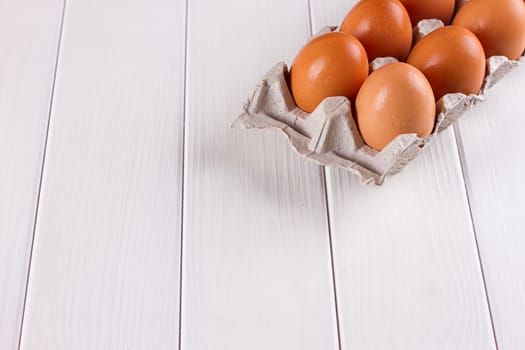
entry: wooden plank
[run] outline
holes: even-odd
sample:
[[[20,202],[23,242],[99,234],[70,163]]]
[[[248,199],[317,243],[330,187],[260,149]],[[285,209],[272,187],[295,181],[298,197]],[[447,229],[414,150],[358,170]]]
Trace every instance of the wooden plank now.
[[[181,175],[182,149],[185,10],[185,1],[155,0],[113,1],[85,0],[67,2],[62,42],[46,160],[22,339],[22,349],[176,349],[178,344]]]
[[[330,170],[327,177],[330,214],[334,253],[334,264],[342,347],[344,349],[437,349],[442,350],[495,349],[490,319],[469,211],[453,130],[448,130],[432,143],[415,162],[411,164],[400,174],[388,179],[382,189],[364,187],[352,176],[342,171]],[[313,27],[316,31],[326,24],[338,24],[355,1],[329,0],[312,0]]]
[[[240,112],[241,106],[264,73],[280,60],[290,61],[308,37],[307,3],[303,0],[278,1],[196,0],[189,3],[189,64],[186,161],[184,217],[182,316],[182,350],[209,349],[337,349],[337,338],[324,193],[320,168],[309,163],[291,151],[282,135],[266,131],[230,130],[229,125]]]
[[[8,0],[0,2],[0,203],[0,349],[8,350],[17,348],[22,317],[27,274],[41,170],[49,107],[51,97],[62,11],[62,0],[37,1],[33,0]]]
[[[525,348],[525,260],[523,252],[525,248],[525,224],[523,220],[523,199],[525,195],[525,184],[523,180],[525,145],[522,136],[525,132],[525,102],[522,95],[525,90],[525,69],[522,65],[503,79],[489,94],[485,103],[472,110],[460,121],[458,130],[463,148],[462,154],[469,196],[484,269],[490,303],[492,310],[499,349],[516,350]]]

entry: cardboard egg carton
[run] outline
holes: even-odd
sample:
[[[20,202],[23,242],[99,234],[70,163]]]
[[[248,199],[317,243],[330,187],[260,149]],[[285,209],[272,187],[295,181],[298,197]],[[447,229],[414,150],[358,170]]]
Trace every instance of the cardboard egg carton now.
[[[258,84],[243,108],[243,112],[233,124],[233,128],[277,129],[286,136],[291,147],[299,154],[323,166],[339,167],[358,175],[363,183],[381,186],[387,176],[398,172],[418,155],[421,150],[439,133],[451,125],[466,111],[484,100],[488,90],[520,62],[495,55],[487,60],[487,73],[480,93],[476,95],[467,95],[459,93],[446,95],[438,101],[436,106],[437,114],[436,123],[432,134],[426,138],[420,138],[415,134],[403,134],[398,136],[381,151],[376,151],[365,144],[353,117],[350,102],[346,97],[327,97],[310,115],[297,107],[287,84],[288,69],[285,63],[279,63],[270,70]],[[416,41],[432,31],[443,26],[440,20],[423,20],[416,26],[414,36]],[[370,70],[373,71],[388,63],[396,61],[395,58],[386,57],[374,60],[370,65]],[[337,27],[326,27],[318,35],[335,30]]]

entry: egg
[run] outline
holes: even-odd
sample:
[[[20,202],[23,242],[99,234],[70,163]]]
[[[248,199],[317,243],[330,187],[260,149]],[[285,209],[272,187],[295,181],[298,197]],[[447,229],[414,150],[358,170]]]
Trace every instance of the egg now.
[[[433,90],[436,99],[438,100],[447,93],[477,94],[480,90],[484,80],[486,69],[486,61],[483,47],[475,35],[466,28],[451,25],[435,30],[419,41],[414,47],[409,55],[407,62],[420,70],[428,80]]]
[[[370,61],[378,57],[385,57],[389,56],[397,58],[399,60],[405,60],[412,44],[412,27],[408,13],[402,3],[397,0],[362,0],[353,7],[346,16],[341,24],[340,31],[346,33],[354,35],[364,46]]]
[[[290,89],[297,106],[310,114],[326,97],[344,96],[353,102],[361,85],[368,75],[368,61],[366,52],[362,45],[353,35],[337,32],[332,32],[320,36],[310,41],[299,53],[291,66],[289,80]]]
[[[405,63],[397,62],[385,65],[372,73],[364,82],[356,98],[356,120],[364,142],[376,150],[381,150],[400,134],[413,133],[422,138],[429,136],[434,129],[436,110],[434,96],[430,84],[422,73],[414,67]]]
[[[449,24],[452,18],[455,7],[455,0],[400,0],[405,7],[410,17],[412,25],[417,26],[418,22],[424,19],[439,19],[446,24]]]
[[[514,60],[519,58],[525,50],[525,2],[522,0],[470,0],[457,12],[452,24],[464,27],[472,31],[479,39],[485,51],[487,57],[498,55],[507,57]]]

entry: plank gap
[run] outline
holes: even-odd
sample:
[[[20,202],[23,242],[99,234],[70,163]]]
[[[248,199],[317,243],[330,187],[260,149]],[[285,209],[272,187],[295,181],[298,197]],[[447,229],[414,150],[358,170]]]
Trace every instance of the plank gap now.
[[[341,336],[339,316],[339,310],[336,279],[335,270],[335,266],[333,248],[332,231],[330,215],[330,204],[328,191],[327,187],[327,180],[328,178],[327,173],[328,169],[324,166],[321,168],[322,172],[322,178],[325,194],[326,215],[328,230],[329,245],[330,253],[332,281],[334,298],[334,302],[336,322],[337,337],[338,349],[340,350],[342,349]]]
[[[47,122],[44,140],[44,146],[42,154],[42,159],[39,178],[35,210],[33,224],[32,233],[29,256],[24,295],[23,299],[22,316],[19,331],[18,346],[18,350],[21,349],[24,322],[26,310],[26,305],[29,287],[31,268],[35,238],[40,202],[41,193],[47,149],[50,126],[51,118],[53,107],[54,98],[60,54],[64,24],[66,5],[66,0],[64,0],[62,6],[59,33],[54,70],[49,107],[48,112]]]
[[[184,211],[185,189],[186,169],[185,171],[186,151],[186,120],[188,101],[187,103],[188,95],[188,83],[187,79],[188,75],[188,47],[189,9],[189,0],[185,0],[185,10],[184,55],[184,69],[183,86],[184,84],[183,97],[182,135],[182,139],[181,146],[182,144],[181,179],[181,196],[180,203],[181,207],[180,212],[180,248],[179,271],[179,319],[178,330],[179,334],[178,339],[178,350],[181,350],[182,346],[182,298],[183,278],[182,280],[183,273],[184,229]]]
[[[499,347],[496,333],[492,308],[488,291],[483,262],[481,255],[477,233],[477,229],[472,210],[471,200],[467,183],[468,171],[466,167],[465,155],[461,133],[457,124],[453,124],[453,128],[455,139],[456,147],[458,154],[460,165],[460,169],[463,182],[467,205],[470,218],[477,255],[477,257],[481,274],[484,292],[491,325],[494,343],[496,350],[499,350]]]

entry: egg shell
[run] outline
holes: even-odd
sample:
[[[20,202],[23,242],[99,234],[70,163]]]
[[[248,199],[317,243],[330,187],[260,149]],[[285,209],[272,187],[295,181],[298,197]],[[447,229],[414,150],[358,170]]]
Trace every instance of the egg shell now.
[[[399,60],[405,60],[412,45],[412,26],[409,15],[402,3],[397,0],[362,0],[355,5],[349,12],[341,24],[340,31],[354,35],[364,46],[370,61],[378,57],[385,57],[389,56],[397,58]]]
[[[291,67],[289,81],[291,91],[297,105],[306,112],[312,112],[323,99],[333,96],[344,96],[353,102],[361,85],[368,75],[368,60],[365,50],[359,41],[352,35],[339,32],[333,32],[320,35],[312,40],[300,51]]]
[[[471,0],[464,5],[458,12],[453,20],[453,24],[467,28],[477,36],[481,43],[485,51],[487,57],[502,55],[512,60],[518,59],[523,53],[525,49],[525,2],[522,0]]]
[[[358,94],[356,101],[357,124],[364,140],[369,146],[377,150],[383,150],[393,139],[402,134],[416,134],[421,138],[427,137],[432,133],[435,124],[436,108],[434,97],[430,84],[422,73],[414,67],[405,63],[396,62],[385,65],[374,72],[365,80]]]
[[[438,19],[447,24],[449,24],[453,15],[455,7],[455,0],[400,0],[405,7],[410,17],[413,26],[417,25],[418,22],[425,19]]]
[[[467,29],[459,26],[446,26],[432,32],[419,41],[414,47],[409,55],[407,62],[420,70],[429,81],[434,93],[436,100],[449,93],[477,94],[481,89],[485,77],[486,65],[486,60],[483,48],[475,35]]]

